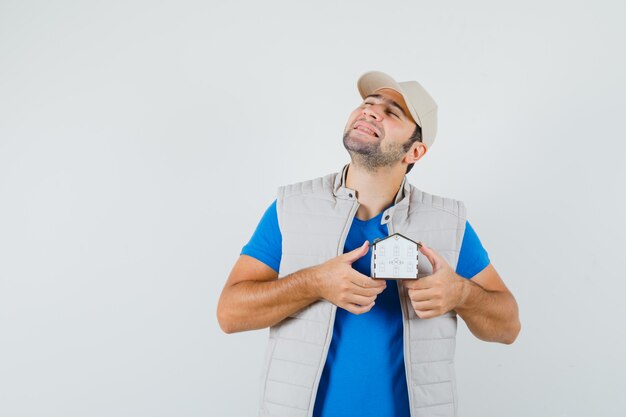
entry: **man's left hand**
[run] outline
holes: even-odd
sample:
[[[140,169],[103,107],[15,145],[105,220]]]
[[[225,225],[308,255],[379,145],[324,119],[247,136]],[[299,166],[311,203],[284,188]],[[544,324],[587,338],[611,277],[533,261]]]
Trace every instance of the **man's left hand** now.
[[[470,289],[464,279],[456,273],[446,261],[438,253],[422,244],[419,251],[427,257],[433,268],[433,273],[425,277],[415,280],[403,280],[403,284],[408,290],[408,294],[417,316],[423,319],[436,317],[444,314],[452,310],[464,301],[469,294]]]

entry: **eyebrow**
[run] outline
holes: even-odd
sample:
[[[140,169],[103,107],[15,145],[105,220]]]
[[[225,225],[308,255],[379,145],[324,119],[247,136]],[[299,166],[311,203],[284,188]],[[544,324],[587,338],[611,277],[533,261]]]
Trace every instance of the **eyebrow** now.
[[[387,99],[382,96],[383,95],[377,94],[371,94],[367,96],[366,96],[364,100],[364,101],[368,98],[375,98],[380,100],[386,103],[392,107],[396,108],[407,118],[409,117],[408,116],[400,105],[395,101],[391,99]]]

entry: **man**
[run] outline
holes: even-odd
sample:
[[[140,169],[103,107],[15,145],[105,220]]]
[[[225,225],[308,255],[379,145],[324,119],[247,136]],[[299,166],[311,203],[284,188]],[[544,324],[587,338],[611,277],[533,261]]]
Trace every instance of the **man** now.
[[[367,72],[356,82],[363,101],[349,116],[342,140],[352,159],[339,173],[279,188],[278,198],[267,210],[249,243],[245,246],[226,283],[218,304],[218,320],[225,333],[270,327],[270,340],[262,379],[261,416],[456,416],[457,406],[454,358],[457,313],[462,317],[474,335],[483,340],[511,344],[520,332],[517,303],[488,259],[487,253],[467,220],[463,202],[422,192],[407,182],[406,174],[434,143],[438,109],[432,97],[415,81],[399,83],[382,72]],[[418,280],[385,281],[371,278],[369,241],[397,232],[422,243]]]

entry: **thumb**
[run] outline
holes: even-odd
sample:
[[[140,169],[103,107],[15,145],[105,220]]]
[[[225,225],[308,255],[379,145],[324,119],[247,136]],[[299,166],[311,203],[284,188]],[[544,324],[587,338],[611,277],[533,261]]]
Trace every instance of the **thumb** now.
[[[438,253],[432,249],[428,247],[422,242],[420,242],[419,250],[424,254],[431,264],[433,268],[433,272],[435,272],[443,266],[444,261]]]
[[[369,249],[369,242],[366,240],[363,245],[351,251],[344,254],[343,255],[343,259],[347,262],[351,264],[362,257],[368,253]]]

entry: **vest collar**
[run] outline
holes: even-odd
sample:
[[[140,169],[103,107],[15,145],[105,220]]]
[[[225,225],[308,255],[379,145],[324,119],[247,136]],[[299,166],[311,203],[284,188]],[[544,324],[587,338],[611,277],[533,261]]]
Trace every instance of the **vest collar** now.
[[[394,200],[394,204],[383,212],[381,219],[381,224],[385,224],[389,222],[393,216],[394,211],[399,207],[407,205],[410,199],[411,188],[406,176],[405,175]],[[341,173],[335,174],[333,190],[336,197],[351,200],[356,200],[356,191],[346,187],[346,180],[349,164],[347,164],[342,168]]]

